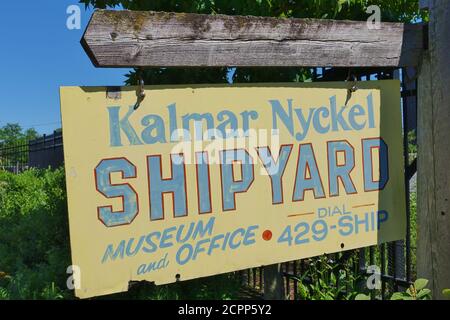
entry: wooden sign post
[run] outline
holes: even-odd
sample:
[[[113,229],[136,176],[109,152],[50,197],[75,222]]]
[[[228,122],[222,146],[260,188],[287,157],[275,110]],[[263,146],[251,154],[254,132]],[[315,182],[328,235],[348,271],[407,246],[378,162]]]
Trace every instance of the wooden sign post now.
[[[379,29],[369,29],[366,22],[305,19],[292,19],[175,13],[97,10],[93,15],[82,40],[82,45],[96,67],[153,67],[250,66],[365,67],[418,67],[421,63],[425,35],[421,24],[381,23]],[[450,48],[448,33],[450,29],[450,3],[445,0],[430,0],[430,46],[424,57],[424,62],[420,70],[419,105],[419,230],[418,251],[419,275],[431,279],[435,295],[439,298],[439,290],[445,286],[450,287],[450,172],[447,165],[450,154],[448,142],[450,134],[450,66],[448,59]],[[268,267],[265,281],[270,282],[267,297],[282,298],[282,278],[277,265]]]
[[[429,279],[434,298],[443,298],[442,290],[450,287],[450,168],[448,164],[450,157],[450,60],[450,39],[449,35],[450,25],[450,1],[442,0],[430,0],[426,3],[430,14],[428,50],[424,51],[423,60],[420,69],[418,85],[418,184],[418,207],[417,271],[419,277]]]

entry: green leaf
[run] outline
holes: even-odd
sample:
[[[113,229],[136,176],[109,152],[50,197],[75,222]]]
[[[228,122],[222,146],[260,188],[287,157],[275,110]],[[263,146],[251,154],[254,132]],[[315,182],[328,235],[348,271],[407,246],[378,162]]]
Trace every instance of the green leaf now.
[[[413,298],[409,295],[407,293],[399,292],[395,292],[391,297],[390,301],[391,300],[412,300]]]
[[[412,286],[411,285],[408,289],[407,288],[405,292],[410,296],[414,296],[413,295],[411,291]]]
[[[431,291],[432,290],[425,288],[421,290],[420,290],[417,295],[417,299],[426,298],[424,297],[429,297],[431,293]]]
[[[414,285],[417,291],[418,291],[426,287],[428,283],[428,280],[426,279],[417,279],[414,283]]]
[[[325,283],[326,282],[321,279],[319,279],[319,285],[325,288],[326,286],[327,288],[327,284]]]
[[[358,294],[357,296],[356,294],[355,300],[371,300],[370,296],[363,294]]]
[[[450,299],[450,289],[444,289],[442,292],[443,296],[449,299]]]

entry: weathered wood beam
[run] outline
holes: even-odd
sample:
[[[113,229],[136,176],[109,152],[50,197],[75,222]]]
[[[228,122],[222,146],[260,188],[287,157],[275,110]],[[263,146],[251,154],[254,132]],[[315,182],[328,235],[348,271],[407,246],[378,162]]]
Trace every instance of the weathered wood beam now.
[[[292,19],[265,17],[212,15],[179,13],[97,10],[93,15],[81,42],[96,67],[102,67],[201,66],[289,66],[380,67],[417,66],[423,47],[422,26],[399,23],[381,23],[381,29],[369,29],[365,21],[348,21],[305,19]]]

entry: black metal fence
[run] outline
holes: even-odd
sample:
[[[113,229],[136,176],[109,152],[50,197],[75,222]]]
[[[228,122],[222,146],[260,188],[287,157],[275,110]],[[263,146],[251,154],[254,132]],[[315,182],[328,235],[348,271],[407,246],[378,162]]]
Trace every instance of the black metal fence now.
[[[341,81],[348,78],[348,74],[353,74],[358,81],[397,79],[401,80],[401,103],[402,107],[404,160],[405,165],[406,217],[406,238],[402,240],[364,248],[336,253],[314,258],[287,262],[282,264],[282,273],[284,280],[285,295],[288,299],[323,298],[345,299],[350,297],[350,291],[367,292],[375,299],[388,299],[393,292],[402,291],[409,287],[416,277],[415,262],[415,256],[416,248],[414,235],[416,231],[415,224],[416,219],[415,210],[411,210],[410,204],[415,205],[415,182],[411,183],[415,179],[417,155],[409,149],[410,137],[409,133],[417,129],[417,85],[414,69],[352,69],[320,68],[313,70],[313,81]],[[263,296],[264,288],[264,267],[242,270],[241,275],[244,286],[252,290],[257,295]],[[372,276],[374,280],[379,279],[379,287],[374,282],[371,290],[367,290],[367,279]],[[329,292],[328,296],[314,296],[314,288],[322,294]]]
[[[29,155],[28,164],[30,167],[41,168],[48,168],[46,167],[56,168],[62,165],[64,161],[63,149],[62,132],[55,132],[50,135],[44,135],[39,138],[29,142],[29,150],[28,148]]]
[[[28,142],[14,142],[0,148],[0,170],[4,170],[16,173],[18,173],[28,168]]]
[[[56,168],[62,165],[64,160],[63,151],[62,132],[56,131],[50,135],[44,135],[36,139],[27,141],[11,143],[5,146],[0,145],[0,170],[4,170],[16,173],[18,173],[29,168]]]

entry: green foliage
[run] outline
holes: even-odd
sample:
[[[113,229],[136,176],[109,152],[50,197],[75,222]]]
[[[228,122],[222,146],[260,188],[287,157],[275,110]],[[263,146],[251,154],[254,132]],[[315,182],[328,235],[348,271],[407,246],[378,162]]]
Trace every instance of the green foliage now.
[[[390,0],[156,0],[152,1],[140,0],[80,0],[80,3],[97,8],[115,8],[120,7],[131,10],[144,10],[182,12],[212,14],[243,15],[307,18],[338,19],[366,20],[369,15],[366,12],[367,7],[371,5],[378,5],[381,9],[382,21],[386,21],[409,22],[415,20],[426,18],[426,14],[418,11],[418,0],[398,0],[394,1]]]
[[[450,289],[444,289],[442,292],[442,294],[446,299],[450,299]]]
[[[308,267],[301,277],[297,278],[298,282],[298,290],[300,299],[305,300],[352,300],[357,295],[357,291],[355,289],[357,283],[360,278],[357,274],[351,270],[351,263],[347,263],[352,259],[340,262],[331,261],[327,256],[322,256],[317,258],[309,259]]]
[[[391,296],[391,300],[427,300],[431,299],[431,290],[427,288],[426,287],[428,283],[428,280],[424,279],[418,279],[404,292],[396,292]]]
[[[6,165],[19,162],[20,163],[27,160],[27,154],[14,153],[12,148],[18,146],[25,144],[30,140],[37,138],[38,134],[35,129],[31,129],[23,130],[19,124],[13,124],[9,123],[4,126],[0,128],[0,166]]]
[[[13,124],[9,123],[4,126],[0,128],[0,146],[6,146],[11,145],[15,143],[19,143],[24,142],[28,140],[37,138],[38,135],[35,129],[31,128],[24,131],[19,124]]]
[[[55,299],[70,295],[64,290],[66,278],[65,270],[70,264],[70,258],[64,172],[60,169],[55,171],[47,170],[30,170],[18,175],[0,171],[0,271],[4,274],[0,278],[0,297],[4,299]]]
[[[428,280],[424,279],[417,279],[406,291],[402,292],[396,292],[392,294],[390,300],[427,300],[431,299],[431,290],[427,288]],[[361,294],[356,295],[355,300],[371,300],[371,297],[365,294],[359,293]],[[450,295],[450,290],[449,293]]]
[[[408,142],[408,150],[409,154],[417,154],[417,145],[416,130],[412,130],[410,131],[409,131],[407,136]]]
[[[361,293],[359,295],[358,293],[355,297],[355,300],[371,300],[371,297],[368,295]]]

